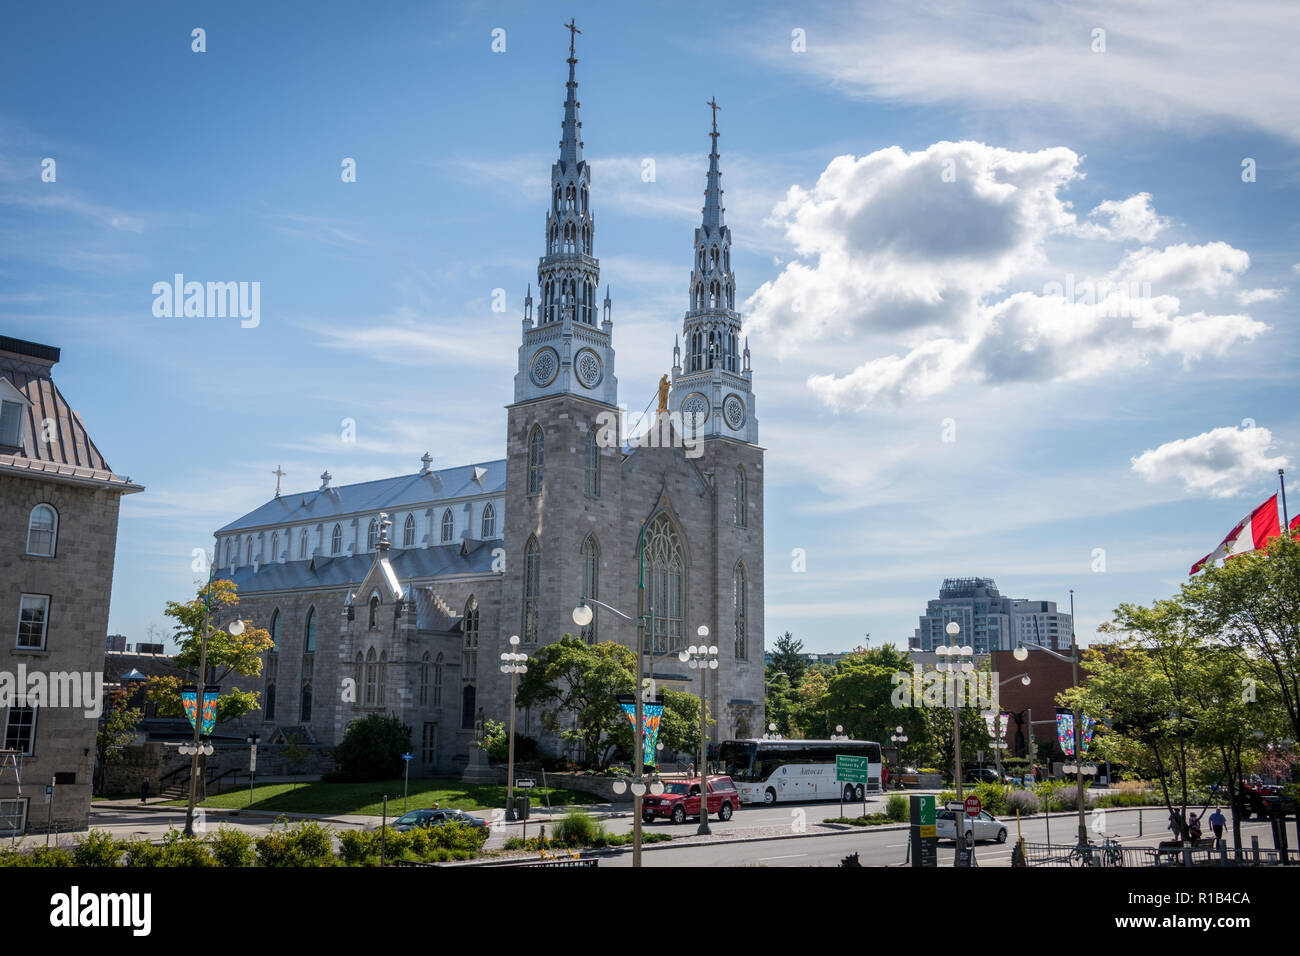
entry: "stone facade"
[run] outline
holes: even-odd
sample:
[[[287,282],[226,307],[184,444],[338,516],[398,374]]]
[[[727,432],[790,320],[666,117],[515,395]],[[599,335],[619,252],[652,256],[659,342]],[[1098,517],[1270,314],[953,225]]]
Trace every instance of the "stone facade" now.
[[[0,832],[25,810],[27,831],[82,829],[88,827],[98,714],[82,693],[70,700],[63,694],[21,702],[14,696],[33,689],[30,675],[93,674],[94,698],[100,698],[121,495],[143,489],[113,474],[51,379],[50,370],[58,359],[57,349],[0,337],[0,400],[18,391],[25,398],[22,440],[18,445],[0,444],[0,622],[6,629],[0,642],[0,672],[15,683],[6,686],[0,677],[0,731],[0,748],[27,750],[21,759],[21,795],[10,764],[0,768],[0,801],[23,801],[26,807],[0,804]],[[49,506],[57,517],[51,548],[29,539],[29,525],[38,506]],[[47,599],[42,634],[20,628],[20,605],[24,595]],[[45,787],[54,784],[51,803],[44,803]],[[20,729],[34,715],[34,734]],[[20,687],[18,675],[25,673],[29,679]]]

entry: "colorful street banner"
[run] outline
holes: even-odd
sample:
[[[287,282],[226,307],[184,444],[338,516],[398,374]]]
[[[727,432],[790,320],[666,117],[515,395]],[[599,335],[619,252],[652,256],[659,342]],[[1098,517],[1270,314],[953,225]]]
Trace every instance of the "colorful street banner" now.
[[[204,689],[202,709],[202,727],[200,732],[202,736],[210,736],[215,726],[219,693],[219,686],[210,685]],[[197,708],[197,687],[193,685],[183,685],[181,693],[183,710],[192,727],[195,725]]]
[[[1058,711],[1056,717],[1058,733],[1058,742],[1063,753],[1067,756],[1074,756],[1074,742],[1073,715],[1069,712]],[[1086,756],[1095,729],[1096,719],[1085,714],[1080,717],[1082,742],[1082,753]]]
[[[643,703],[643,711],[645,723],[643,750],[643,760],[645,764],[657,767],[657,739],[661,723],[664,707],[663,703]],[[635,701],[620,700],[620,705],[631,722],[635,734],[636,731]]]
[[[1004,740],[1006,736],[1009,726],[1010,714],[1004,712],[999,714],[985,713],[983,715],[986,725],[988,736],[994,740]],[[995,727],[995,717],[998,722]]]

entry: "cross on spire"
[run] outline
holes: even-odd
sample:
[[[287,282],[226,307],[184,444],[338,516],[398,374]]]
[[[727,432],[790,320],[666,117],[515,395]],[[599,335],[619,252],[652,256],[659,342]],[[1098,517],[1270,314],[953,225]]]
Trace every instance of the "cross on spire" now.
[[[286,474],[282,471],[281,466],[277,465],[277,469],[271,473],[277,477],[277,481],[275,493],[275,497],[280,497],[281,495],[280,479]]]
[[[717,129],[716,114],[720,107],[716,102],[716,97],[712,97],[707,103],[711,108],[713,112],[712,129],[711,135],[718,136]]]
[[[570,45],[570,58],[575,57],[575,39],[577,34],[583,32],[576,27],[576,18],[571,18],[571,22],[563,26],[571,32]]]

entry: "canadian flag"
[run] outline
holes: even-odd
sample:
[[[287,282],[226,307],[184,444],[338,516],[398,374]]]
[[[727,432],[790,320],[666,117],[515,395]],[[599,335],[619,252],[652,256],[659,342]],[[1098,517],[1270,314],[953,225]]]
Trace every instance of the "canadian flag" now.
[[[1265,548],[1272,539],[1279,536],[1281,526],[1278,504],[1278,496],[1275,494],[1241,520],[1228,534],[1215,550],[1201,559],[1192,566],[1189,576],[1193,575],[1213,561],[1230,558],[1253,550]],[[1292,531],[1300,531],[1300,515],[1289,524]]]

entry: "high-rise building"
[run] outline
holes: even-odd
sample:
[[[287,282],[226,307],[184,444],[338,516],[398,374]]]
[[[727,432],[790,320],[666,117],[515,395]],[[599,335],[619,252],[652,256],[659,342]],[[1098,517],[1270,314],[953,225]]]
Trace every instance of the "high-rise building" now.
[[[1017,643],[1038,644],[1055,649],[1070,647],[1071,615],[1058,613],[1054,602],[1014,599],[1001,595],[992,578],[969,577],[944,579],[938,599],[929,601],[911,642],[912,649],[930,652],[938,645],[950,643],[945,628],[953,620],[961,626],[960,644],[972,646],[978,655],[997,650],[1013,650]]]

